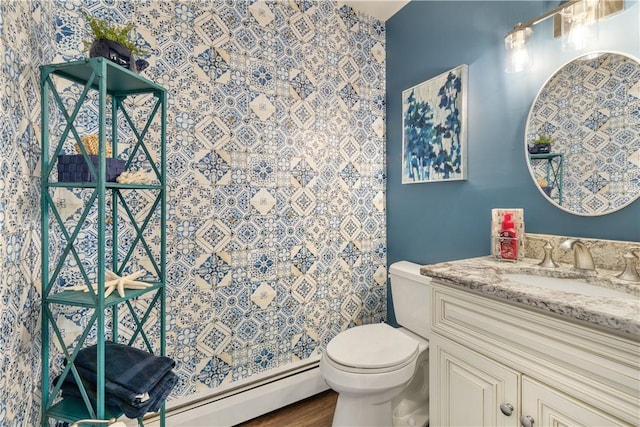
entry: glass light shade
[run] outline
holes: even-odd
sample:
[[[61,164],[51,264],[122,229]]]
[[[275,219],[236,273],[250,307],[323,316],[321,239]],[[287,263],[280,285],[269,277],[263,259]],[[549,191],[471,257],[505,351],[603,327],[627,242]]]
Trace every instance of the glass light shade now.
[[[600,2],[597,0],[583,0],[562,10],[560,14],[561,18],[561,23],[562,45],[563,50],[569,50],[580,51],[588,48],[594,44],[598,37],[598,28],[599,8]]]
[[[506,61],[506,72],[511,73],[521,72],[529,69],[532,65],[532,55],[531,48],[527,43],[527,41],[533,33],[532,27],[517,27],[505,37]]]

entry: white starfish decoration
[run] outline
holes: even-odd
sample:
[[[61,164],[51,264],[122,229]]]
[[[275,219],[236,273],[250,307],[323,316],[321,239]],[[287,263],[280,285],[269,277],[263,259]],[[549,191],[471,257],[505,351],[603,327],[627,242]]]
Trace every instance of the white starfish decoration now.
[[[145,275],[147,271],[141,270],[121,277],[109,270],[105,270],[105,298],[109,296],[113,291],[117,289],[119,296],[124,297],[125,296],[124,289],[144,289],[153,285],[150,283],[134,280]],[[68,290],[82,290],[87,293],[90,289],[84,285],[78,285],[65,288]],[[98,285],[97,283],[91,285],[94,291],[97,291]]]

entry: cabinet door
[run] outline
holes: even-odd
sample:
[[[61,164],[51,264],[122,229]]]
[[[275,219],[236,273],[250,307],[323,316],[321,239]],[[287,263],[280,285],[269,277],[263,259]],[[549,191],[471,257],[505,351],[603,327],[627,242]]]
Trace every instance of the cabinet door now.
[[[629,425],[597,409],[534,380],[524,375],[522,382],[522,398],[523,404],[522,411],[523,417],[530,417],[529,421],[533,420],[535,427],[551,426],[558,427],[601,426],[625,426]]]
[[[521,377],[519,373],[468,349],[434,334],[430,341],[430,365],[431,425],[444,426],[518,426],[520,414],[519,386]]]

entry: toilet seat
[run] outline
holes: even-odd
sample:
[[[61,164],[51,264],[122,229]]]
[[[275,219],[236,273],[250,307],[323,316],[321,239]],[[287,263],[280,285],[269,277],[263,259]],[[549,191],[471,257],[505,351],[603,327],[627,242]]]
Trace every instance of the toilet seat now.
[[[419,352],[419,342],[386,324],[381,323],[355,327],[342,332],[329,342],[325,352],[327,357],[327,361],[336,368],[346,372],[367,374],[391,372],[402,368],[414,362]]]

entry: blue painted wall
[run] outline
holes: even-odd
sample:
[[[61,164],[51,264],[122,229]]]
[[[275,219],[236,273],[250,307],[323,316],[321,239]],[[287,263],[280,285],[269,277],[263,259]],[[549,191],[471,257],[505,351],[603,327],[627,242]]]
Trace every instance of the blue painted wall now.
[[[546,201],[539,192],[530,176],[525,159],[524,132],[529,109],[539,89],[557,69],[582,53],[561,51],[561,39],[553,39],[551,19],[534,26],[534,65],[532,70],[519,74],[505,74],[503,37],[518,22],[525,22],[540,15],[558,2],[524,1],[412,1],[387,22],[387,196],[388,264],[403,259],[424,264],[489,254],[491,209],[498,207],[524,207],[526,232],[640,241],[640,200],[613,214],[596,217],[576,216],[563,211]],[[401,98],[402,91],[463,63],[469,66],[467,141],[468,145],[468,177],[467,181],[401,185],[401,159],[402,143]],[[640,57],[640,2],[626,0],[626,10],[601,21],[598,42],[591,50],[612,50]],[[389,303],[389,321],[394,319],[393,308]]]

